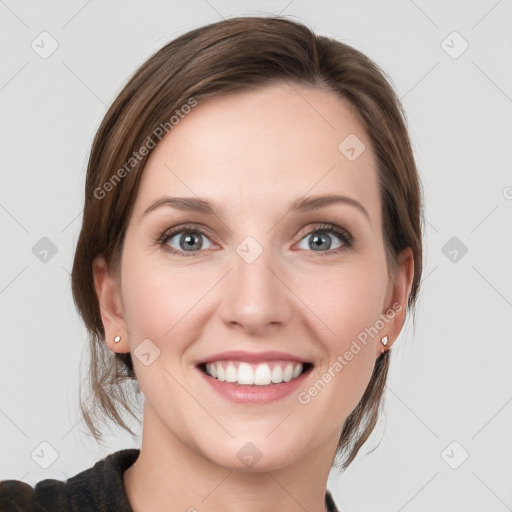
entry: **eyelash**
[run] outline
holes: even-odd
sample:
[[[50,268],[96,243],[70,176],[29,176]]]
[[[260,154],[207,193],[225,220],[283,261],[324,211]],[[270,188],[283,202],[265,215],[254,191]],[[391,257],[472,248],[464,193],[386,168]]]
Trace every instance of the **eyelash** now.
[[[334,224],[329,223],[323,224],[315,224],[313,230],[308,232],[303,238],[318,233],[334,233],[345,244],[336,249],[327,251],[313,252],[315,257],[317,256],[322,257],[337,254],[352,247],[354,242],[353,236],[347,231]],[[155,240],[156,244],[163,248],[169,240],[178,234],[187,233],[198,233],[209,238],[209,234],[202,228],[198,225],[192,224],[186,224],[179,227],[170,229],[166,231]],[[176,250],[169,247],[164,249],[175,255],[185,257],[196,256],[197,253],[204,252],[203,250],[186,252]]]

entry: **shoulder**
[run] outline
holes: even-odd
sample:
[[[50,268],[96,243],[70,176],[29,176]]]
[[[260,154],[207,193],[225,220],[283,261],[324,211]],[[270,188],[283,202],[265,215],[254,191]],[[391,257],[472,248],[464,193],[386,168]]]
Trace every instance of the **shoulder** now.
[[[111,454],[97,462],[94,466],[83,471],[65,481],[47,479],[40,481],[33,487],[27,483],[19,480],[6,480],[0,481],[0,512],[37,512],[94,511],[98,510],[109,511],[122,511],[131,512],[130,507],[123,484],[123,472],[138,458],[139,450],[133,449],[126,449]]]
[[[65,483],[61,481],[53,479],[47,479],[41,481],[36,484],[35,488],[25,482],[18,480],[6,480],[0,481],[0,511],[7,512],[50,510],[66,510],[65,502],[66,498],[65,487]]]

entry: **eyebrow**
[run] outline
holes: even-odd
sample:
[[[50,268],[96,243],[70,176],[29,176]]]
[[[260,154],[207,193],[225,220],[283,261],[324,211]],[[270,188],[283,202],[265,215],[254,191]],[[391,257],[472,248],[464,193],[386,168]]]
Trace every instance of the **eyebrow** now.
[[[163,206],[171,207],[183,211],[194,211],[210,215],[221,216],[225,210],[225,206],[220,206],[207,200],[198,198],[164,196],[155,201],[143,212],[142,216],[146,215],[152,211]],[[312,196],[295,199],[289,206],[287,211],[300,212],[307,212],[317,210],[335,204],[347,204],[355,207],[360,211],[370,220],[368,212],[361,203],[354,199],[346,196],[338,195],[324,195],[320,196]]]

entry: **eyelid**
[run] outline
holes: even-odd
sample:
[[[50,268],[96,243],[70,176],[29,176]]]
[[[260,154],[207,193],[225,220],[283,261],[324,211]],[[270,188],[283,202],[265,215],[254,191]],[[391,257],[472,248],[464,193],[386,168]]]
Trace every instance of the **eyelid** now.
[[[169,228],[162,233],[155,241],[158,245],[163,246],[167,245],[168,241],[178,235],[182,234],[186,232],[196,232],[209,238],[209,239],[214,238],[210,233],[211,232],[207,228],[200,224],[194,223],[185,223],[185,224],[176,226]],[[201,250],[188,252],[182,251],[178,251],[168,247],[168,251],[174,254],[180,254],[193,255],[198,252],[206,252]],[[218,245],[212,241],[213,246]]]
[[[308,250],[316,256],[324,256],[335,255],[352,247],[355,241],[354,238],[349,231],[342,227],[330,222],[317,222],[304,228],[301,232],[300,238],[297,243],[301,242],[305,237],[310,236],[318,232],[331,232],[341,240],[343,244],[342,247],[333,250],[321,251],[316,251]],[[211,236],[210,230],[201,224],[195,223],[187,223],[175,226],[164,231],[155,241],[159,245],[164,248],[169,240],[178,235],[188,232],[196,232],[211,239],[216,237]],[[169,253],[184,257],[194,256],[198,253],[205,252],[205,250],[189,251],[181,251],[170,248],[165,248]],[[219,246],[212,240],[210,240],[213,246]]]
[[[347,243],[353,244],[354,238],[348,230],[336,224],[328,222],[318,222],[311,225],[304,229],[306,230],[300,240],[304,237],[315,233],[316,232],[334,232],[338,237],[342,237],[342,239],[346,239]]]

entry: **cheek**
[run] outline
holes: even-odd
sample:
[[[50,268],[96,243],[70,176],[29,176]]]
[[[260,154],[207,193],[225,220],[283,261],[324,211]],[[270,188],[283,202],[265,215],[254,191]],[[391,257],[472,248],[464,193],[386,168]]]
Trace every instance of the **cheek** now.
[[[360,262],[340,268],[339,272],[329,272],[329,281],[321,284],[312,280],[308,280],[308,286],[303,292],[308,294],[312,309],[322,321],[317,332],[318,339],[322,341],[328,357],[322,364],[322,381],[332,383],[327,385],[330,390],[325,396],[326,404],[334,401],[337,405],[340,420],[347,415],[356,405],[368,385],[375,363],[376,354],[375,347],[383,333],[373,330],[380,316],[387,286],[385,269],[377,262]],[[318,293],[323,288],[326,292]]]
[[[341,264],[339,270],[333,271],[331,268],[322,281],[320,274],[307,280],[302,293],[311,309],[323,322],[327,335],[322,338],[333,340],[342,349],[367,328],[375,324],[382,310],[387,284],[385,272],[376,262],[371,263],[359,262],[345,266]]]
[[[183,279],[178,272],[172,272],[168,269],[149,264],[151,258],[133,253],[123,261],[122,290],[125,319],[128,330],[133,363],[141,391],[156,410],[165,410],[168,406],[169,397],[180,396],[180,387],[172,377],[181,371],[176,367],[181,364],[183,355],[187,346],[187,335],[184,331],[187,325],[187,312],[192,307],[188,298],[192,294],[183,283]]]
[[[165,258],[151,256],[135,250],[131,252],[127,249],[126,257],[123,261],[122,278],[122,289],[125,318],[130,335],[132,351],[144,339],[148,338],[164,353],[169,353],[173,361],[180,361],[180,356],[185,350],[189,339],[193,339],[200,332],[195,332],[199,327],[197,320],[206,302],[201,300],[216,279],[216,275],[199,273],[193,265],[189,267],[166,264]]]
[[[174,281],[169,281],[169,273],[165,274],[159,266],[151,264],[152,260],[141,251],[130,250],[127,242],[123,262],[121,279],[125,319],[130,335],[132,351],[142,339],[149,338],[160,348],[164,340],[172,334],[172,328],[183,314],[183,295],[176,290],[183,290],[179,277]],[[170,333],[166,337],[166,333],[171,329]]]

